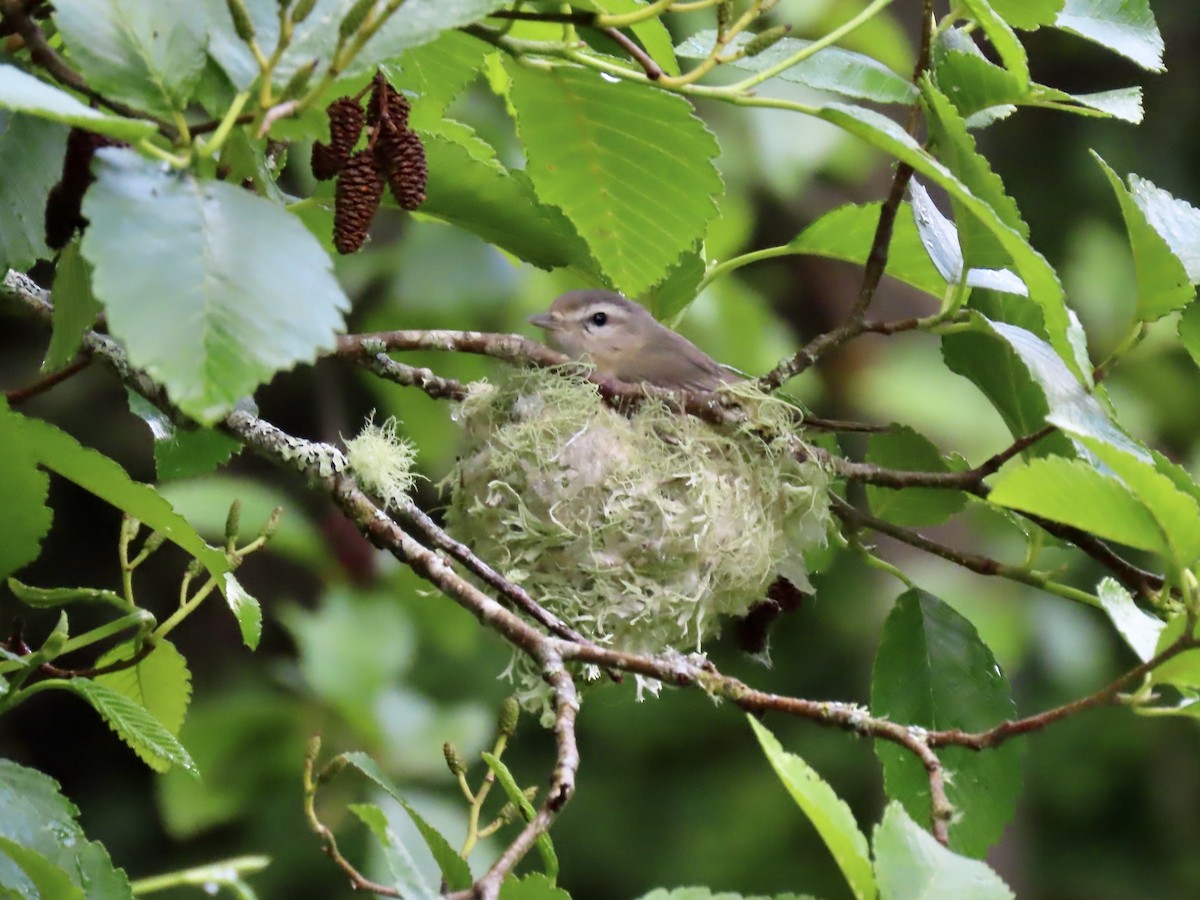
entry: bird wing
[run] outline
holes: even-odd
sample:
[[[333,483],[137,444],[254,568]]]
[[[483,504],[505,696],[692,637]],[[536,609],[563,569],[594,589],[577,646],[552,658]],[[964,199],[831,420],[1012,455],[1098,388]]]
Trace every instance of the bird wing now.
[[[657,341],[654,347],[644,346],[623,363],[614,374],[623,381],[644,382],[670,389],[684,389],[692,391],[712,391],[727,383],[738,380],[736,375],[714,361],[682,336],[669,331],[670,339]]]

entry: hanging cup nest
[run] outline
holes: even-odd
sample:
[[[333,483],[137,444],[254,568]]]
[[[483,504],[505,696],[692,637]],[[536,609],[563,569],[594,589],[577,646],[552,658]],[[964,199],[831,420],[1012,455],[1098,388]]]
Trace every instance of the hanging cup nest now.
[[[507,578],[525,587],[539,603],[598,644],[634,653],[698,652],[704,640],[718,631],[720,616],[743,616],[778,575],[807,590],[805,551],[824,543],[829,518],[828,474],[815,463],[797,461],[793,452],[794,408],[745,384],[732,386],[748,410],[747,422],[735,427],[713,426],[652,401],[643,402],[628,416],[605,405],[595,385],[570,372],[532,370],[515,375],[503,386],[475,383],[457,413],[470,446],[449,479],[453,493],[447,521],[451,532]],[[548,692],[535,666],[521,654],[514,665],[524,705],[546,709]],[[657,684],[639,678],[639,685],[657,691]]]

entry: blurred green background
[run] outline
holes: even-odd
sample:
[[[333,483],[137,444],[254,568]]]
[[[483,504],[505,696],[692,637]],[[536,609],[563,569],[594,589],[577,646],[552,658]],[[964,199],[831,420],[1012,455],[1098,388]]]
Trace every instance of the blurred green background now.
[[[153,776],[83,705],[59,692],[41,695],[4,719],[0,754],[52,774],[81,808],[83,826],[135,877],[242,853],[267,853],[275,863],[254,881],[264,898],[334,898],[352,893],[303,824],[299,775],[307,737],[319,730],[329,751],[361,749],[376,757],[418,807],[458,844],[467,812],[442,762],[442,741],[452,740],[469,759],[489,743],[509,651],[466,614],[368,546],[298,480],[241,457],[220,476],[165,488],[184,513],[217,529],[230,498],[242,496],[247,531],[277,502],[287,506],[286,522],[272,549],[251,559],[239,576],[267,610],[263,647],[249,655],[228,612],[213,602],[175,634],[195,676],[194,703],[182,736],[205,777]],[[665,690],[660,699],[635,703],[633,686],[604,684],[587,693],[578,726],[583,762],[576,795],[552,832],[563,864],[561,883],[579,900],[633,897],[659,886],[695,884],[748,893],[803,891],[835,899],[849,894],[814,831],[782,791],[739,713],[694,691]],[[990,127],[978,140],[1031,225],[1033,243],[1058,269],[1089,336],[1093,361],[1108,355],[1132,306],[1133,272],[1112,192],[1086,151],[1095,148],[1121,175],[1133,171],[1184,199],[1200,202],[1200,22],[1193,0],[1153,0],[1166,45],[1167,73],[1153,76],[1094,46],[1057,32],[1026,35],[1034,79],[1073,92],[1143,84],[1147,119],[1141,127],[1028,109]],[[1086,713],[1025,741],[1025,786],[1016,818],[988,859],[1023,899],[1200,897],[1200,739],[1190,721],[1141,719],[1118,709]],[[523,320],[576,281],[516,264],[466,232],[392,211],[378,218],[368,249],[337,264],[355,304],[350,330],[433,327],[536,333]],[[707,105],[699,109],[720,139],[727,193],[707,244],[714,259],[785,242],[827,209],[885,195],[890,163],[834,129],[794,115]],[[1135,662],[1099,615],[1012,583],[980,578],[882,540],[881,552],[972,620],[1009,675],[1020,711],[1032,712],[1094,690]],[[935,338],[860,339],[790,386],[820,416],[909,424],[975,463],[1006,445],[1003,425],[972,386],[944,368]],[[765,689],[820,699],[865,701],[881,624],[902,586],[846,555],[835,555],[810,601],[776,625],[769,669],[722,642],[709,653],[720,668]],[[852,265],[790,256],[750,267],[709,287],[678,326],[714,357],[751,372],[763,372],[803,340],[836,324],[855,296],[859,273]],[[354,433],[367,413],[398,416],[420,449],[420,503],[435,513],[444,501],[436,486],[455,460],[457,433],[447,405],[328,361],[278,378],[258,395],[263,415],[294,434],[328,440]],[[1171,336],[1170,321],[1161,324],[1107,383],[1124,423],[1196,473],[1200,460],[1200,376]],[[110,376],[92,369],[23,407],[121,461],[138,479],[154,478],[151,436]],[[115,584],[117,517],[113,510],[68,484],[52,481],[55,523],[42,558],[21,574],[31,584]],[[869,743],[809,723],[770,718],[766,723],[845,797],[868,830],[882,810],[881,777]],[[1002,519],[970,508],[935,534],[948,543],[1017,561],[1021,539]],[[849,46],[872,49],[900,72],[910,69],[918,3],[902,2]],[[33,380],[47,335],[8,319],[0,332],[0,375],[6,388]],[[321,809],[351,857],[371,866],[368,840],[344,805],[371,792],[345,775],[327,789]],[[451,110],[513,159],[516,145],[502,106],[480,83]],[[545,784],[553,758],[549,736],[526,718],[506,758],[523,784]],[[863,6],[836,0],[784,0],[773,16],[819,34]],[[140,600],[163,615],[171,608],[182,558],[164,550],[140,579]],[[503,367],[477,358],[411,353],[404,359],[460,379],[503,378]],[[880,318],[932,312],[931,300],[886,280],[873,311]],[[30,635],[44,634],[51,620],[20,610],[7,591],[0,594],[0,628],[21,616]],[[1091,589],[1102,573],[1064,550],[1062,579]],[[288,187],[301,196],[313,188],[302,165],[292,165]],[[676,16],[677,37],[708,22]]]

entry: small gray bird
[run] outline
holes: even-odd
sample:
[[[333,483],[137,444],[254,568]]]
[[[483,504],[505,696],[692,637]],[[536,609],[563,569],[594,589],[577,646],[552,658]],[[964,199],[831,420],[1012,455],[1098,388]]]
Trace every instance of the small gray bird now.
[[[717,363],[686,339],[662,325],[642,306],[615,292],[595,289],[569,291],[557,298],[546,313],[530,317],[529,322],[547,331],[547,342],[553,348],[573,358],[594,362],[598,372],[628,382],[645,382],[662,388],[695,391],[712,391],[727,383],[740,380],[736,373]]]

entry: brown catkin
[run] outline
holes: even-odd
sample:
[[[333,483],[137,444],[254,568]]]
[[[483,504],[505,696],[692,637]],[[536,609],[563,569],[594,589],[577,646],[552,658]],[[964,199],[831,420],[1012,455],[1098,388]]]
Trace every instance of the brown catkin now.
[[[384,178],[380,163],[374,154],[366,149],[352,155],[343,167],[336,184],[333,240],[338,253],[347,254],[357,251],[364,243],[372,220],[382,197]]]
[[[52,249],[62,249],[77,229],[82,229],[87,224],[81,213],[81,205],[84,194],[94,179],[90,168],[92,159],[97,149],[112,146],[127,146],[123,142],[78,128],[72,128],[69,132],[63,162],[61,180],[49,191],[45,211],[45,228],[47,245]]]
[[[389,188],[398,205],[405,210],[415,210],[425,201],[428,176],[428,169],[424,148],[417,134],[410,130],[392,131],[382,127],[374,148],[384,167]]]
[[[370,125],[377,126],[382,120],[398,130],[406,129],[410,110],[410,105],[406,97],[384,80],[380,79],[376,83],[370,95],[367,107],[367,120]],[[381,102],[385,114],[381,116]]]
[[[320,142],[314,143],[311,161],[312,174],[319,180],[329,180],[339,173],[346,164],[364,128],[364,113],[359,103],[350,97],[341,97],[329,105],[326,110],[332,140],[327,144]]]

